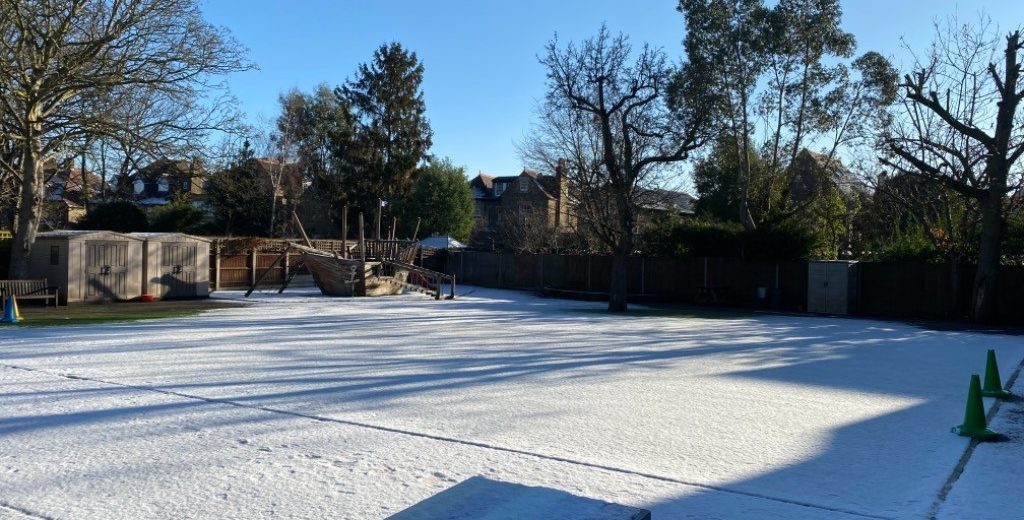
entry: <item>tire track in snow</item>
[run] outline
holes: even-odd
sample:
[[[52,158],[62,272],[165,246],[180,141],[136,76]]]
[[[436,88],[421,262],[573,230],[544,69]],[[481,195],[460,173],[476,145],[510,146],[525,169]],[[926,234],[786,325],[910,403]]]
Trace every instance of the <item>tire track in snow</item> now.
[[[5,510],[16,513],[22,517],[43,520],[56,520],[52,517],[48,516],[8,503],[0,498],[0,513]]]
[[[141,391],[153,392],[175,397],[294,417],[327,423],[331,423],[436,441],[450,443],[574,465],[614,473],[638,477],[707,490],[765,500],[795,506],[877,520],[893,520],[893,517],[879,515],[803,501],[779,497],[721,486],[690,481],[661,475],[579,460],[482,442],[455,438],[351,420],[321,416],[218,398],[189,394],[152,386],[127,384],[114,381],[9,364],[0,364],[0,367],[47,375],[53,377],[103,384]]]

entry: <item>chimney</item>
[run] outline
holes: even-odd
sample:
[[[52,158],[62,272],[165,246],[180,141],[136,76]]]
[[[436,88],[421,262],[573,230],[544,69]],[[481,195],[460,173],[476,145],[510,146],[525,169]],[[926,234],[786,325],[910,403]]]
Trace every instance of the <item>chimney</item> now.
[[[568,195],[566,163],[565,158],[560,158],[557,163],[555,172],[557,188],[556,199],[555,230],[561,229],[565,222],[564,214],[566,210],[567,199]]]

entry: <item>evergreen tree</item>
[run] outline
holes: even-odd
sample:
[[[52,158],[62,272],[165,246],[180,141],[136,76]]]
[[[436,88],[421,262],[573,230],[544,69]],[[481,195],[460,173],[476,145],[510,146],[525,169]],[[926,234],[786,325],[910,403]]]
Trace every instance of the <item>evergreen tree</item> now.
[[[420,236],[447,235],[462,241],[468,240],[474,221],[474,203],[471,189],[465,177],[465,168],[455,166],[446,158],[432,161],[422,170],[413,187],[410,199],[403,212],[406,229],[410,228],[419,217],[420,221]]]
[[[425,105],[421,88],[424,68],[415,53],[407,50],[396,42],[379,46],[370,64],[360,64],[356,77],[335,91],[338,101],[350,107],[354,123],[354,145],[348,155],[354,171],[347,183],[348,192],[353,205],[370,215],[375,211],[378,200],[399,204],[408,197],[419,166],[428,156],[432,135],[429,123],[425,116]]]
[[[250,144],[247,140],[227,169],[212,176],[208,192],[208,201],[211,209],[213,230],[220,234],[242,236],[261,236],[265,234],[269,226],[271,210],[271,194],[269,184],[261,173]]]

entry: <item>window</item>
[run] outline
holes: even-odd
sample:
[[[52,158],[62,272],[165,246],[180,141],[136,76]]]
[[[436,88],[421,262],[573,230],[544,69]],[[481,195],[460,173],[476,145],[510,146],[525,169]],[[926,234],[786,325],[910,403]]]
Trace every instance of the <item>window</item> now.
[[[505,190],[506,186],[507,185],[503,182],[499,183],[498,182],[494,183],[494,193],[495,197],[500,197]]]
[[[533,210],[533,206],[531,202],[527,201],[520,201],[518,207],[519,211],[521,215],[528,215],[532,214]]]
[[[50,246],[50,257],[49,264],[54,266],[59,265],[60,255],[60,250],[59,246]]]
[[[526,177],[520,177],[519,180],[519,192],[523,193],[528,192],[529,188],[529,179]]]
[[[140,194],[144,192],[145,186],[145,182],[140,179],[136,179],[134,182],[134,186],[133,186],[135,194]]]

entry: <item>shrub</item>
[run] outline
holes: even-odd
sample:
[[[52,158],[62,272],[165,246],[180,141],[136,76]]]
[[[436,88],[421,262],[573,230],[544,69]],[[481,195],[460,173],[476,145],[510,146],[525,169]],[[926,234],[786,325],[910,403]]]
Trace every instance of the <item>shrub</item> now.
[[[78,224],[79,229],[106,230],[122,232],[148,231],[148,221],[144,212],[133,203],[126,201],[116,201],[95,206],[89,212]]]
[[[745,230],[739,223],[704,220],[683,220],[670,217],[655,221],[645,234],[644,239],[648,252],[656,255],[704,257],[738,257],[755,260],[783,260],[808,258],[814,244],[814,237],[802,227],[793,223],[766,225],[753,230]]]
[[[190,204],[184,203],[177,203],[153,210],[150,215],[150,231],[177,232],[193,234],[201,234],[205,232],[205,216],[203,212]]]

